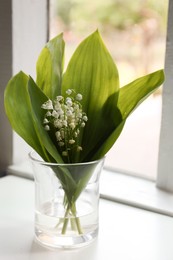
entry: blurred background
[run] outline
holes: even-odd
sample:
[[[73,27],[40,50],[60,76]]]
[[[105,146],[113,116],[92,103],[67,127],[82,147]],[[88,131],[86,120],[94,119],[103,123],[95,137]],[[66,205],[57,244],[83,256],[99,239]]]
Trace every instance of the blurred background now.
[[[168,0],[136,0],[134,1],[127,0],[50,0],[50,39],[63,31],[66,44],[65,57],[65,67],[78,44],[91,33],[98,28],[106,45],[118,68],[120,79],[120,85],[122,86],[139,77],[156,70],[164,68],[167,16]],[[151,179],[156,179],[161,115],[161,103],[162,88],[160,88],[149,98],[130,116],[120,137],[111,150],[107,155],[105,166],[119,171]]]

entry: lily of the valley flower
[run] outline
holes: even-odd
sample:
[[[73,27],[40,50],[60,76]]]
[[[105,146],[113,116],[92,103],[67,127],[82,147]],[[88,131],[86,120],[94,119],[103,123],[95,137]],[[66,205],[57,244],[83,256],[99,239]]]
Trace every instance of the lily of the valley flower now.
[[[82,95],[79,93],[76,95],[74,90],[68,89],[66,92],[67,95],[72,95],[65,98],[62,96],[57,96],[54,101],[49,100],[42,104],[41,108],[47,111],[44,117],[43,123],[45,130],[50,132],[54,134],[56,138],[58,146],[57,147],[59,151],[62,156],[67,158],[67,162],[72,162],[71,153],[74,153],[82,151],[82,147],[79,144],[81,129],[85,127],[85,125],[88,120],[86,113],[82,111],[82,106],[79,101],[82,100]]]

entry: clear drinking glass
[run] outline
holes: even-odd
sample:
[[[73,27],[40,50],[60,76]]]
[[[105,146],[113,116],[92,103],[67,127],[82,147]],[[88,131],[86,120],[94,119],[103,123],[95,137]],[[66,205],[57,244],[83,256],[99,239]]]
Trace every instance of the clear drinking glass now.
[[[98,217],[99,195],[99,178],[104,162],[104,158],[100,160],[85,163],[65,164],[47,163],[37,158],[35,153],[30,153],[30,157],[33,165],[35,182],[35,234],[38,241],[45,246],[61,248],[73,248],[88,244],[96,238],[98,233]]]

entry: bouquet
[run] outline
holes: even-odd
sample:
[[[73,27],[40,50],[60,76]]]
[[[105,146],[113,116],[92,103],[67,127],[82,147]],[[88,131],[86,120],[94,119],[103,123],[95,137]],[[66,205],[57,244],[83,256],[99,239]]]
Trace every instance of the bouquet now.
[[[81,42],[74,53],[69,63],[65,72],[63,71],[65,42],[64,42],[62,33],[48,42],[41,52],[36,65],[36,70],[37,76],[35,81],[28,75],[21,71],[16,75],[10,79],[5,90],[4,100],[6,113],[12,127],[42,158],[46,162],[67,164],[89,162],[103,158],[116,141],[120,134],[128,117],[140,104],[144,100],[160,86],[164,80],[164,73],[162,69],[139,78],[132,82],[120,88],[118,72],[117,68],[112,58],[104,44],[98,30],[97,30]],[[75,216],[77,225],[79,227],[79,221],[76,216],[75,202],[91,177],[91,173],[83,171],[80,176],[74,177],[72,173],[67,169],[60,174],[54,169],[56,175],[59,179],[65,192],[64,204],[66,208],[66,217],[69,213]],[[61,232],[65,233],[66,221]],[[78,233],[83,232],[78,227]]]

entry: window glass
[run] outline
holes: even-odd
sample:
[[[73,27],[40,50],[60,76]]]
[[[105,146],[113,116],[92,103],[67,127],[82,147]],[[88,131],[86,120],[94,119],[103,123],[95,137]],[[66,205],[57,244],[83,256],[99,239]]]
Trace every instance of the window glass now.
[[[134,1],[128,0],[94,0],[50,0],[50,39],[59,33],[64,32],[64,37],[66,44],[66,65],[79,42],[89,34],[98,28],[102,35],[104,41],[117,65],[119,71],[121,87],[136,78],[164,67],[167,13],[168,0],[164,1],[159,0],[138,0]],[[161,108],[161,88],[149,98],[130,116],[120,137],[113,147],[107,155],[106,166],[153,179],[156,179],[157,162],[159,141]]]

